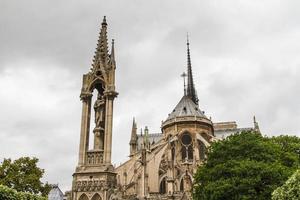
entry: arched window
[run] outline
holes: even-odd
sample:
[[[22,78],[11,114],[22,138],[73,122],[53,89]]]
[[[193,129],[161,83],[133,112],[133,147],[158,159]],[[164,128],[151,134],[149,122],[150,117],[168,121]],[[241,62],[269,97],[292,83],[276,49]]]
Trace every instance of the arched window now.
[[[86,194],[82,194],[79,199],[80,200],[89,200]]]
[[[159,193],[161,194],[165,194],[166,192],[166,178],[165,177],[161,180]]]
[[[192,160],[193,158],[193,148],[191,144],[189,147],[188,145],[188,160]]]
[[[183,161],[186,160],[192,160],[193,158],[193,153],[192,138],[188,133],[184,133],[181,138],[182,147],[181,150],[182,159]]]
[[[101,198],[99,194],[97,192],[92,198],[91,200],[101,200]]]
[[[180,182],[180,191],[184,191],[184,182],[183,177]]]
[[[186,147],[184,146],[182,146],[181,151],[182,160],[184,161],[186,159],[187,153],[186,155],[187,150],[186,152]]]
[[[184,175],[181,180],[180,185],[180,191],[184,191],[185,189],[190,190],[192,187],[192,181],[190,176],[188,175]]]
[[[192,181],[190,176],[185,177],[186,179],[186,186],[185,184],[186,190],[191,190],[192,188]]]
[[[198,141],[199,151],[199,156],[200,160],[204,160],[205,158],[206,148],[203,142],[202,141]]]

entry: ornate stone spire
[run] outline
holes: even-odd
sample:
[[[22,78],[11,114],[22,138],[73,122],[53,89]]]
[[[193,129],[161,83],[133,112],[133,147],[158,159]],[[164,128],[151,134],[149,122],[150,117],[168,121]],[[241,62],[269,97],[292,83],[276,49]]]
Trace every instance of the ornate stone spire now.
[[[109,57],[108,55],[108,51],[107,32],[107,26],[106,17],[104,16],[101,26],[101,28],[97,45],[94,58],[93,60],[92,69],[93,71],[102,70],[108,67],[107,65]]]
[[[130,147],[130,156],[133,156],[137,151],[137,142],[138,138],[137,133],[137,126],[135,120],[135,118],[133,118],[133,123],[132,125],[131,138],[129,143]]]
[[[199,101],[197,95],[194,84],[193,79],[191,63],[190,52],[189,43],[189,39],[187,34],[187,78],[187,91],[186,96],[190,97],[197,106]]]
[[[133,118],[133,122],[132,126],[131,137],[130,144],[137,144],[137,126],[135,120],[135,118]]]
[[[143,144],[144,142],[144,148],[148,149],[149,147],[149,143],[150,145],[149,140],[149,130],[147,126],[145,126],[144,133],[144,139]]]

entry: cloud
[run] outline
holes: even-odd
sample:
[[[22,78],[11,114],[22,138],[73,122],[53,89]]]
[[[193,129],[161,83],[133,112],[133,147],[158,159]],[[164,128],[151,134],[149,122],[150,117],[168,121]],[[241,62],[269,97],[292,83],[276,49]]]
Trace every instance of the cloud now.
[[[139,129],[147,125],[151,132],[159,132],[161,123],[175,106],[183,94],[183,86],[180,75],[186,68],[186,33],[189,32],[191,43],[191,52],[194,77],[200,100],[200,107],[215,121],[236,120],[241,127],[252,126],[252,115],[256,115],[263,133],[270,135],[277,135],[283,133],[300,135],[299,120],[299,95],[300,75],[299,68],[300,60],[298,55],[300,50],[299,1],[292,1],[215,1],[108,1],[38,1],[30,0],[25,2],[6,0],[0,2],[0,103],[1,107],[0,120],[0,144],[2,157],[37,156],[40,160],[41,167],[46,169],[46,180],[52,183],[59,182],[63,190],[70,189],[73,172],[77,162],[80,126],[81,106],[79,95],[81,87],[82,75],[89,70],[96,43],[102,16],[107,14],[109,39],[115,38],[117,63],[117,89],[120,94],[115,101],[113,147],[113,161],[117,164],[127,159],[129,151],[128,145],[133,115],[137,119]]]

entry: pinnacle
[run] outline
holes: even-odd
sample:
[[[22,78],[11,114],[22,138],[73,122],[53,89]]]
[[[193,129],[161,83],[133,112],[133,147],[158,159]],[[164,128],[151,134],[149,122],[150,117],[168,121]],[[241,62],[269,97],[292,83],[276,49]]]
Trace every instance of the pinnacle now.
[[[104,16],[102,24],[102,26],[106,26],[107,24],[106,20],[106,16]]]

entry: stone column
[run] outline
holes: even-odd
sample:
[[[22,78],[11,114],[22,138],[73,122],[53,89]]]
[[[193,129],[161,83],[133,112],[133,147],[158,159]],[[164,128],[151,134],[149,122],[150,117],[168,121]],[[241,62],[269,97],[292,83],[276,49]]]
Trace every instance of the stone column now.
[[[88,151],[89,143],[89,132],[90,122],[91,104],[91,100],[92,94],[90,93],[86,93],[88,94],[81,94],[80,98],[81,98],[83,104],[82,105],[82,109],[81,128],[80,138],[79,155],[79,161],[78,165],[80,166],[84,164],[85,164],[85,162],[86,152]]]
[[[111,164],[111,158],[112,140],[112,135],[113,117],[113,103],[114,99],[117,95],[118,94],[114,91],[105,91],[104,94],[106,98],[106,109],[105,126],[104,145],[104,162],[107,164]]]
[[[169,149],[168,152],[168,161],[167,178],[166,180],[167,184],[167,188],[166,188],[168,196],[170,196],[167,198],[173,197],[174,189],[174,166],[173,162],[171,158],[171,149]]]

